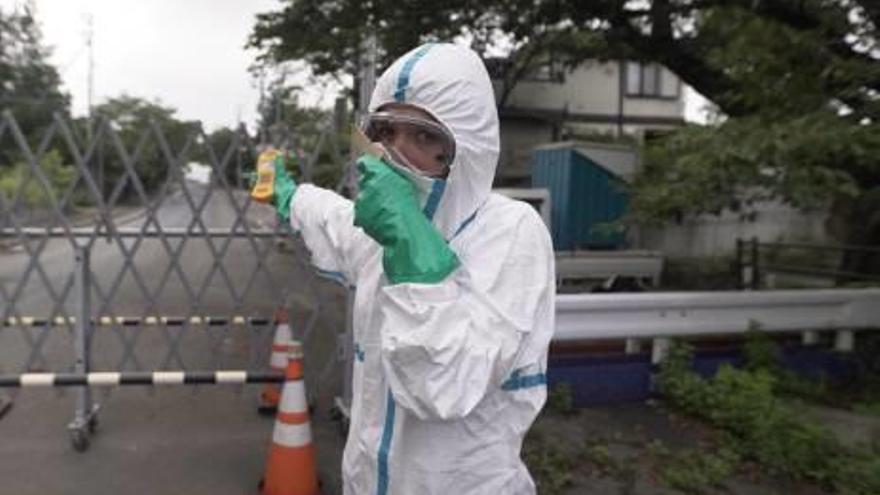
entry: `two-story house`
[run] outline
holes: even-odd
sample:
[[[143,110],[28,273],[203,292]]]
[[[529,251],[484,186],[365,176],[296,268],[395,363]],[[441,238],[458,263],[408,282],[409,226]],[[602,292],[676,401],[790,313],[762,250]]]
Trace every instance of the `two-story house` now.
[[[502,148],[497,185],[508,187],[528,186],[529,174],[530,152],[535,146],[556,141],[579,140],[592,140],[602,134],[612,136],[631,135],[640,140],[652,133],[673,128],[684,123],[684,92],[680,79],[669,70],[657,64],[626,61],[587,61],[572,70],[567,70],[560,64],[551,61],[541,66],[516,83],[510,91],[506,91],[500,79],[508,65],[507,59],[489,59],[487,65],[495,83],[500,115]]]

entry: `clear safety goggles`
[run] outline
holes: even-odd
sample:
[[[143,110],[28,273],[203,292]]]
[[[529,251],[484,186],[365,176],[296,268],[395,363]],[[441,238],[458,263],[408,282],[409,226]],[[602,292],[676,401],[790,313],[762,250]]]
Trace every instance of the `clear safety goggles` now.
[[[408,146],[412,146],[427,155],[438,160],[446,166],[451,166],[455,156],[455,141],[452,135],[444,126],[432,121],[416,117],[385,112],[376,112],[368,115],[364,120],[361,127],[362,131],[370,141],[381,143],[387,147],[392,147],[401,139],[405,141]]]

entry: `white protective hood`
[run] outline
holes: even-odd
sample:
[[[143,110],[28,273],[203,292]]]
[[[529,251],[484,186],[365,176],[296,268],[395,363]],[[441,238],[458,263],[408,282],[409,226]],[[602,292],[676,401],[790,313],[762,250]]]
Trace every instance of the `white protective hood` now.
[[[499,156],[498,119],[493,89],[484,64],[475,53],[466,47],[444,43],[433,43],[420,46],[401,57],[384,72],[377,82],[368,108],[371,113],[387,103],[403,103],[419,107],[432,115],[450,130],[456,142],[456,155],[433,218],[433,223],[445,238],[450,239],[487,199],[491,190]]]

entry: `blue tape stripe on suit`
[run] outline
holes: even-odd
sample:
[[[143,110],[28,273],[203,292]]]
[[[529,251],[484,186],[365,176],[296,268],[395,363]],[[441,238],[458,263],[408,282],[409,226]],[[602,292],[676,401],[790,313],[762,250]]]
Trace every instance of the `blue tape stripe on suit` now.
[[[317,274],[322,277],[328,279],[333,280],[343,285],[348,285],[346,278],[342,272],[325,270],[320,268],[315,267]]]
[[[511,377],[502,384],[501,388],[506,391],[510,391],[539,386],[546,385],[547,381],[546,373],[539,373],[531,375],[520,376],[517,372],[514,372]]]
[[[456,237],[474,220],[477,215],[477,211],[474,211],[459,227],[452,236],[449,240],[450,241]]]
[[[417,61],[422,58],[432,46],[432,44],[427,44],[422,47],[406,60],[398,76],[397,85],[394,95],[396,102],[405,102],[406,99],[405,92],[409,85],[410,76]]]
[[[430,220],[432,220],[437,209],[441,198],[446,186],[446,181],[442,180],[434,180],[431,191],[426,202],[426,205],[423,211],[426,217]]]
[[[378,454],[378,478],[377,495],[387,495],[389,482],[388,465],[388,453],[393,433],[396,406],[393,397],[389,389],[387,394],[386,413],[386,417],[380,446]]]

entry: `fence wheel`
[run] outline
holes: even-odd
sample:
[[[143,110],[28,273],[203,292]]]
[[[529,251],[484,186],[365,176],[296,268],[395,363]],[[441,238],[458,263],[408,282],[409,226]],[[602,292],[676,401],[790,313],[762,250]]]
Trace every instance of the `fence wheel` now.
[[[90,442],[88,435],[85,429],[71,429],[70,434],[71,444],[74,450],[78,452],[85,452],[89,448]]]

